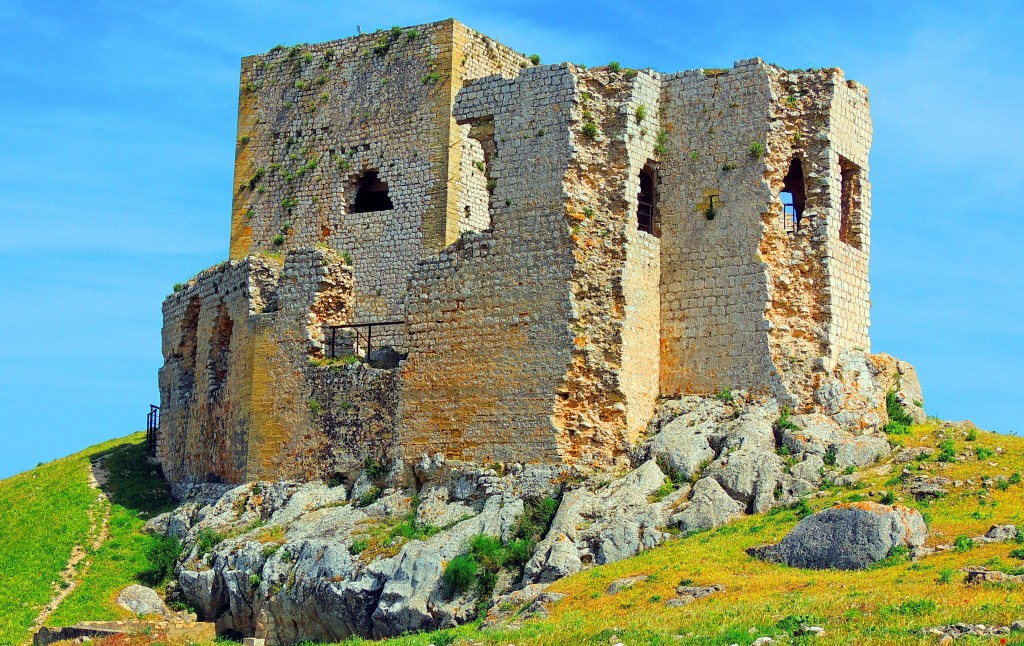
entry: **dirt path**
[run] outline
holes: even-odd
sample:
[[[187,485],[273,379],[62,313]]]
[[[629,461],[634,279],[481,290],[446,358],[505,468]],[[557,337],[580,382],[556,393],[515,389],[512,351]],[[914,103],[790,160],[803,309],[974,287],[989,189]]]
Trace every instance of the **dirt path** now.
[[[88,477],[89,486],[97,492],[96,502],[88,511],[90,526],[87,539],[93,552],[99,549],[109,537],[110,502],[100,487],[106,482],[108,475],[103,463],[103,458],[92,463]],[[71,554],[65,567],[60,576],[60,581],[54,585],[54,595],[37,617],[31,629],[33,635],[41,628],[49,617],[59,606],[77,587],[83,574],[87,571],[92,562],[85,559],[88,553],[83,546],[77,545],[72,548]]]

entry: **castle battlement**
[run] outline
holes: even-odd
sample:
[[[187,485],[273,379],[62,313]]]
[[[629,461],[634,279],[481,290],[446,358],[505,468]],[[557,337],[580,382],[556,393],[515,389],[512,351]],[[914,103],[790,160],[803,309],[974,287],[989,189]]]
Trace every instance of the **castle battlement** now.
[[[723,68],[679,73],[540,64],[453,20],[282,49],[242,59],[230,262],[202,273],[164,302],[164,365],[160,374],[162,420],[157,454],[172,481],[347,477],[367,463],[436,454],[473,462],[615,464],[643,435],[659,398],[736,388],[769,395],[802,412],[814,409],[812,394],[845,349],[869,349],[870,114],[867,90],[836,69],[786,70],[754,58]]]

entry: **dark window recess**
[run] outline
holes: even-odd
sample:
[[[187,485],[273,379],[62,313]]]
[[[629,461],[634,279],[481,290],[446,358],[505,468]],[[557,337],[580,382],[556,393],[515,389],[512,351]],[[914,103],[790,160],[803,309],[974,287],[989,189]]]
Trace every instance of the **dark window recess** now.
[[[860,168],[845,158],[840,157],[841,183],[840,236],[841,241],[855,248],[860,249],[862,245],[863,232],[862,213],[862,191],[860,173]]]
[[[233,329],[233,322],[227,310],[226,305],[222,303],[219,308],[218,315],[210,342],[208,365],[210,400],[218,399],[226,383],[230,358],[230,346]]]
[[[182,335],[174,357],[180,360],[178,391],[179,396],[187,398],[191,397],[194,385],[198,339],[198,324],[201,307],[201,300],[197,297],[192,297],[187,306],[182,323]]]
[[[780,196],[783,206],[783,227],[787,232],[794,233],[799,231],[804,215],[806,203],[806,195],[802,165],[800,158],[794,158],[791,162],[789,169],[783,181],[783,187]]]
[[[376,171],[367,171],[359,181],[356,197],[351,211],[357,213],[389,210],[393,209],[393,204],[388,194],[388,185],[379,178]]]
[[[639,178],[640,187],[637,198],[638,203],[637,210],[637,229],[660,238],[661,225],[656,203],[656,173],[649,163],[640,171]]]

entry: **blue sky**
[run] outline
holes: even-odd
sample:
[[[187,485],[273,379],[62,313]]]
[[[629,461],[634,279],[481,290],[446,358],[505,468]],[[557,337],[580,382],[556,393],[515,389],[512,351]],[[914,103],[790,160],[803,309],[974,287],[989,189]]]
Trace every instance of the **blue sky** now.
[[[929,412],[1007,433],[1024,429],[1018,417],[1024,395],[1024,301],[1022,215],[1024,211],[1024,2],[659,2],[375,2],[187,2],[0,0],[0,29],[5,44],[0,66],[0,478],[143,426],[149,403],[156,402],[162,300],[172,285],[227,257],[239,59],[281,43],[320,42],[382,27],[423,23],[452,16],[525,53],[539,53],[545,62],[608,63],[670,71],[727,65],[752,55],[791,68],[838,66],[870,88],[876,138],[870,162],[873,191],[872,252],[872,347],[913,362],[921,373]]]

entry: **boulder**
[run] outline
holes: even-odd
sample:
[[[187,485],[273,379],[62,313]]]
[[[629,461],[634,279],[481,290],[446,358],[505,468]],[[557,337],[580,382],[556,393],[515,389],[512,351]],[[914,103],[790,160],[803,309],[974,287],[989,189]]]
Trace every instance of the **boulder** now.
[[[717,527],[725,524],[741,515],[743,510],[743,505],[730,497],[715,478],[706,477],[701,479],[695,484],[689,505],[682,511],[675,515],[672,519],[683,532],[689,532]]]
[[[545,554],[539,554],[533,557],[543,564],[532,578],[540,583],[549,583],[579,571],[582,569],[582,563],[577,546],[562,533],[550,546]]]
[[[132,584],[121,590],[116,599],[118,605],[141,617],[152,615],[158,615],[162,617],[169,617],[173,614],[160,597],[157,592],[150,588],[136,584]]]
[[[651,457],[659,460],[677,475],[688,480],[693,478],[701,467],[714,458],[716,453],[711,444],[712,438],[708,424],[694,425],[687,417],[679,417],[666,424],[662,431],[651,439],[648,453]]]
[[[874,434],[853,437],[836,441],[833,446],[836,458],[835,463],[837,468],[844,468],[849,466],[860,467],[868,466],[889,455],[892,450],[887,440],[883,435]]]
[[[889,506],[871,502],[863,502],[838,505],[804,518],[777,544],[747,550],[755,557],[796,567],[815,569],[839,569],[848,570],[863,569],[885,558],[895,547],[915,548],[922,545],[927,535],[927,528],[920,513],[899,505]]]
[[[994,525],[986,532],[985,537],[986,538],[993,542],[1005,542],[1016,539],[1018,536],[1018,530],[1016,526],[1011,524],[1005,525]]]
[[[718,584],[714,584],[706,586],[681,585],[676,588],[676,597],[666,602],[666,606],[671,607],[682,607],[690,604],[697,600],[725,590],[725,586]]]

